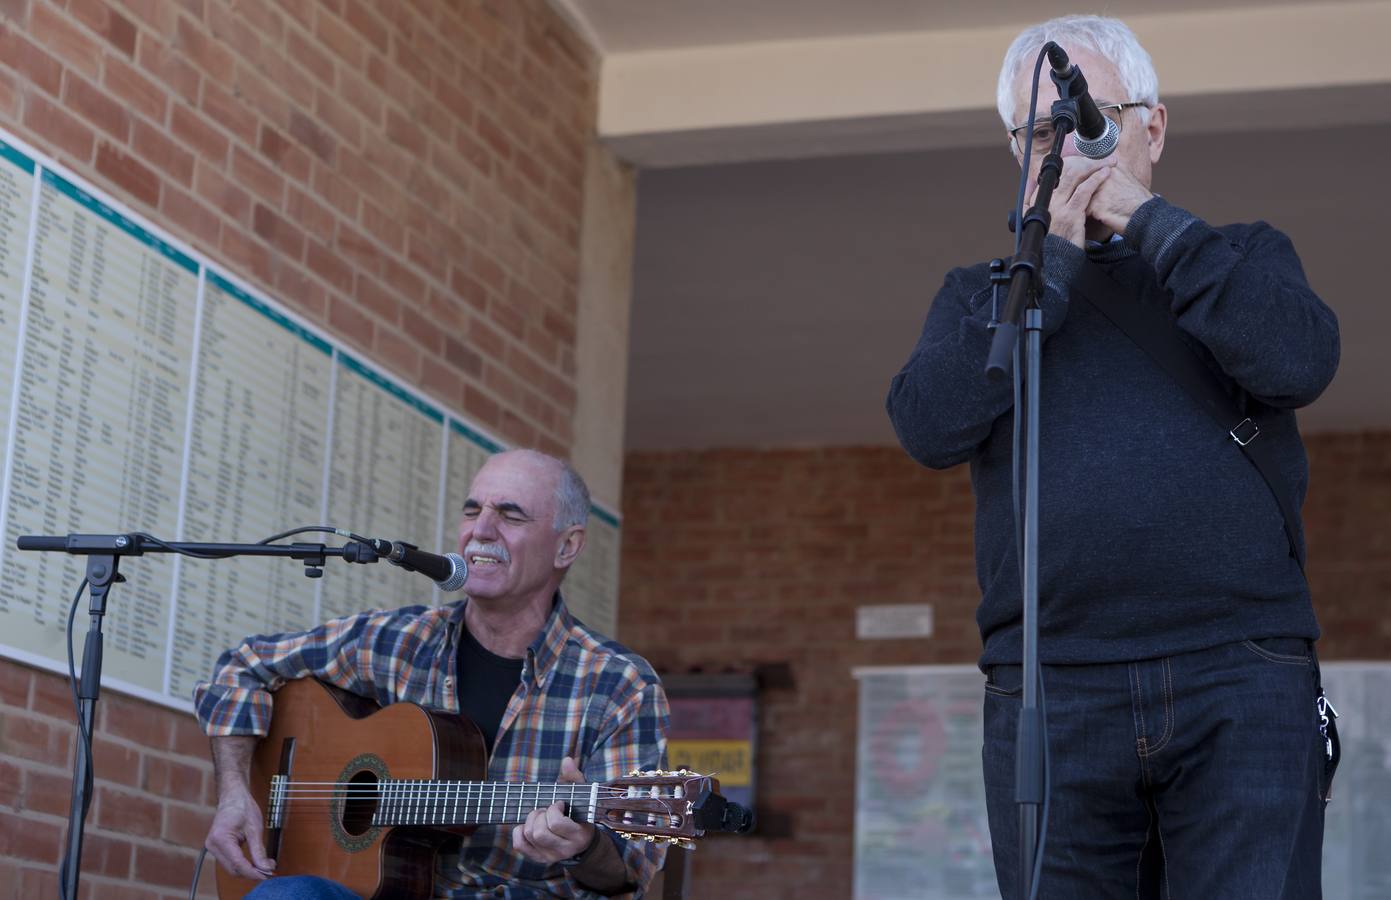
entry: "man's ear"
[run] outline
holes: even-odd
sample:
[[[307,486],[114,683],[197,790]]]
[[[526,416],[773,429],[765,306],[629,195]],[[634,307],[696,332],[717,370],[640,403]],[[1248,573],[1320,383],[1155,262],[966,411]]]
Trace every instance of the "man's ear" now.
[[[1150,110],[1147,131],[1150,160],[1152,165],[1158,163],[1164,147],[1167,124],[1167,110],[1163,103],[1157,103],[1154,108]]]
[[[554,563],[554,567],[558,569],[567,569],[571,566],[582,550],[586,541],[586,532],[583,525],[574,525],[564,530],[559,537]]]

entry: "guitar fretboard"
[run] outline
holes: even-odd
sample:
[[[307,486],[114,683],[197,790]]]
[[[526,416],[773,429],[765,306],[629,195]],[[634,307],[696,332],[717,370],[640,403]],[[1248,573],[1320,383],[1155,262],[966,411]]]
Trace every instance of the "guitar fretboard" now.
[[[383,781],[377,785],[378,807],[373,819],[373,825],[456,825],[520,823],[534,810],[561,801],[568,803],[570,817],[580,821],[593,822],[593,811],[599,784],[561,784],[439,781]]]
[[[296,799],[327,799],[343,804],[345,817],[366,821],[369,812],[372,826],[423,825],[480,825],[524,822],[532,811],[562,801],[567,803],[571,819],[593,823],[601,785],[597,783],[585,784],[388,780],[372,783],[309,784],[292,782],[282,776],[274,776],[267,808],[267,826],[279,828],[289,801]]]

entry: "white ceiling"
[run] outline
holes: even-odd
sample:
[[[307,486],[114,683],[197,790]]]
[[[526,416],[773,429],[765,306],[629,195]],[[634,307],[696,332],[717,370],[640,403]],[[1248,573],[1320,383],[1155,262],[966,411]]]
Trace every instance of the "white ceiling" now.
[[[887,385],[913,346],[932,296],[949,267],[1008,253],[1011,237],[1004,227],[1018,172],[1003,146],[921,149],[640,170],[625,442],[630,450],[894,443],[882,406]],[[1324,127],[1282,117],[1279,92],[1263,97],[1260,110],[1216,96],[1170,99],[1170,137],[1154,188],[1213,223],[1266,219],[1292,236],[1314,287],[1340,316],[1344,359],[1332,388],[1300,417],[1306,431],[1391,427],[1391,400],[1381,368],[1391,324],[1391,306],[1370,287],[1368,263],[1384,251],[1391,194],[1385,171],[1391,140],[1391,104],[1384,84],[1360,91],[1330,90],[1286,97],[1290,108],[1318,111]],[[711,44],[872,33],[897,29],[976,27],[998,21],[1030,22],[1075,8],[1065,2],[965,4],[896,0],[562,0],[556,0],[595,44],[610,53]],[[1154,7],[1138,0],[1110,0],[1106,11],[1120,16]],[[1165,9],[1207,8],[1201,0],[1178,0]],[[1227,0],[1225,8],[1255,5]]]
[[[651,51],[689,47],[921,31],[953,30],[1007,24],[1025,25],[1068,13],[1094,11],[1119,18],[1156,12],[1154,0],[1107,0],[1099,10],[1079,9],[1075,0],[998,0],[972,3],[937,0],[551,0],[602,54]],[[1165,12],[1284,5],[1310,5],[1309,0],[1164,0]]]

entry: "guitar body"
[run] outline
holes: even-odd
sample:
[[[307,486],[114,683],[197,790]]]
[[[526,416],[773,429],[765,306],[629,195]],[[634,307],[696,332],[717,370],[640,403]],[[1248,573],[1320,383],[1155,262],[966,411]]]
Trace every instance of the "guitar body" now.
[[[264,809],[274,775],[288,775],[297,783],[347,783],[367,787],[383,780],[475,780],[486,776],[487,748],[479,729],[464,717],[434,712],[406,702],[385,707],[311,679],[288,682],[274,694],[274,713],[269,734],[258,744],[252,761],[251,792]],[[376,900],[408,900],[431,897],[435,850],[453,835],[468,833],[474,826],[371,826],[372,801],[332,799],[326,789],[321,796],[288,799],[283,828],[267,832],[267,850],[277,861],[276,875],[317,875],[340,883],[362,896]],[[218,867],[217,884],[220,899],[241,898],[260,882],[236,877]]]

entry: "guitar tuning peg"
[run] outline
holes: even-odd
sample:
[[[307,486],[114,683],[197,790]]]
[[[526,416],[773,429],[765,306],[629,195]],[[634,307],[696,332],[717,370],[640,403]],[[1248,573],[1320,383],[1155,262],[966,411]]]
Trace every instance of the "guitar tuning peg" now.
[[[634,769],[628,773],[628,777],[640,777],[644,774],[642,770],[638,769]]]
[[[673,841],[682,849],[689,850],[695,850],[695,843],[692,841],[684,839],[677,839]]]
[[[648,834],[641,836],[649,843],[655,843],[657,840],[656,836]]]

